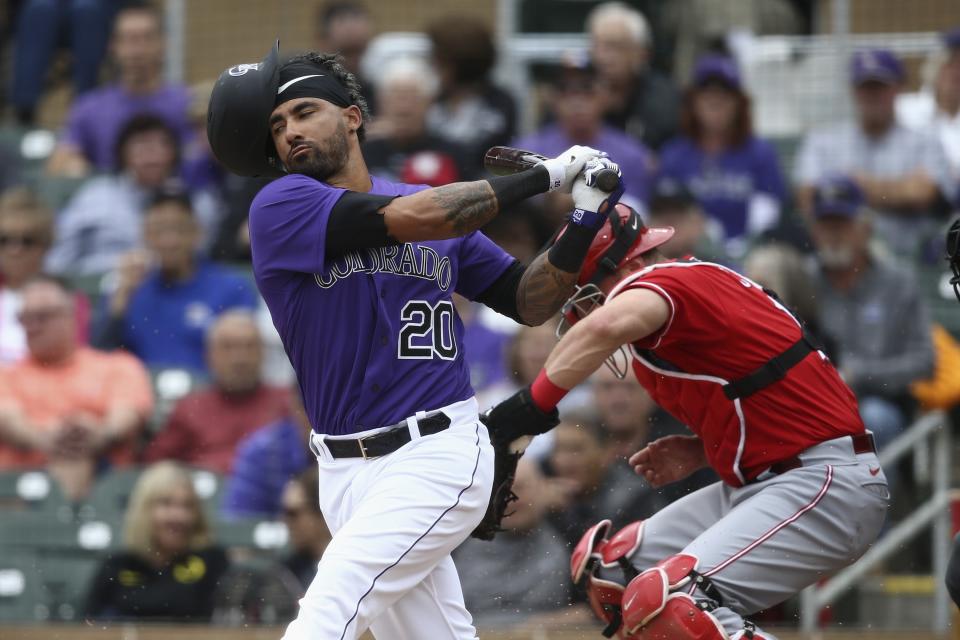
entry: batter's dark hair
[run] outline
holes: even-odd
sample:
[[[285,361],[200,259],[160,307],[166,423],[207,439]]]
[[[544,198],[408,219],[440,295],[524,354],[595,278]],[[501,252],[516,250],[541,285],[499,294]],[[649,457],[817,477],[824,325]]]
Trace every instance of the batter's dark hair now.
[[[361,87],[355,76],[347,70],[343,63],[343,59],[341,55],[322,53],[313,51],[295,56],[287,60],[284,64],[293,63],[311,63],[324,69],[345,87],[348,93],[351,105],[355,105],[361,110],[362,122],[357,132],[358,142],[364,142],[366,133],[365,124],[371,117],[366,100],[361,93]]]

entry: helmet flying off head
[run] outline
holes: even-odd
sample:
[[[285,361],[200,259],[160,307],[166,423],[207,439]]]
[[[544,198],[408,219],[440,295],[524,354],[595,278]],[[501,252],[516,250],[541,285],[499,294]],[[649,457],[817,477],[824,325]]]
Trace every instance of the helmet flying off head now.
[[[207,135],[213,154],[227,168],[238,175],[252,177],[258,176],[277,177],[285,173],[275,153],[268,125],[270,115],[273,111],[280,81],[280,65],[279,40],[260,62],[235,65],[222,72],[215,84],[209,102],[207,120]]]

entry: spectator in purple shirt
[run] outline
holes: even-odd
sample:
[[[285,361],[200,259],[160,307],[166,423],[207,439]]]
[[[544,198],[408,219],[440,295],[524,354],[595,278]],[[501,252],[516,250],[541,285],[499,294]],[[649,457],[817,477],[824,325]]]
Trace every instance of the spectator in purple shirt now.
[[[84,95],[72,105],[59,142],[48,163],[48,172],[58,175],[82,176],[92,171],[110,171],[116,164],[115,147],[119,130],[132,116],[145,112],[156,114],[168,122],[184,143],[192,134],[187,115],[190,98],[189,90],[182,85],[168,84],[163,81],[164,41],[161,16],[157,9],[147,5],[132,5],[117,13],[109,50],[117,69],[117,82]]]
[[[572,145],[586,145],[606,152],[617,161],[622,171],[625,191],[621,200],[643,213],[649,190],[654,162],[652,155],[644,145],[621,131],[605,124],[603,118],[604,100],[603,93],[594,70],[587,60],[569,56],[553,78],[553,95],[551,100],[556,120],[533,134],[516,140],[514,146],[551,157]],[[569,211],[569,206],[562,206],[564,212]]]
[[[681,119],[684,135],[667,144],[661,152],[661,173],[682,182],[698,199],[708,216],[723,226],[728,253],[735,258],[743,255],[751,238],[777,225],[787,192],[774,147],[753,135],[750,100],[742,85],[739,70],[731,59],[715,55],[701,57],[695,68],[692,83],[685,96]]]

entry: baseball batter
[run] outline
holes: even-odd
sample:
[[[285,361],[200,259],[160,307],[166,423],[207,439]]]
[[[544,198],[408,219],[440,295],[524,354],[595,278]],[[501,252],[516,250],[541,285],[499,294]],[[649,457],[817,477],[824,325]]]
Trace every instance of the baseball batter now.
[[[606,218],[596,212],[612,206],[616,198],[589,186],[599,171],[617,167],[592,148],[576,147],[523,173],[431,189],[388,182],[369,175],[360,149],[367,112],[357,84],[335,56],[312,53],[281,62],[276,46],[261,63],[234,66],[221,74],[211,99],[208,132],[214,154],[232,170],[245,175],[283,175],[262,189],[251,205],[249,226],[255,278],[297,374],[314,432],[310,442],[320,470],[321,509],[333,536],[285,640],[337,640],[357,638],[370,628],[376,637],[395,640],[475,638],[450,554],[481,520],[490,497],[493,467],[489,435],[480,421],[463,354],[463,327],[450,297],[456,292],[527,324],[542,323],[556,312],[571,292],[589,245]],[[547,189],[573,190],[576,209],[561,239],[525,268],[476,230],[503,208]]]
[[[673,229],[645,229],[635,212],[619,204],[609,224],[597,235],[580,276],[581,287],[565,308],[564,315],[573,325],[556,346],[535,383],[492,410],[487,424],[493,434],[504,428],[512,438],[537,432],[539,424],[550,424],[558,400],[627,344],[633,373],[657,403],[688,425],[695,435],[662,437],[631,457],[630,463],[656,487],[682,478],[708,464],[723,480],[679,500],[649,519],[610,533],[608,520],[589,529],[572,555],[573,580],[586,579],[593,610],[608,623],[606,634],[657,640],[769,638],[745,618],[780,602],[861,556],[880,532],[889,498],[885,477],[877,461],[871,434],[865,432],[853,394],[801,325],[771,292],[724,266],[692,260],[666,261],[656,248],[673,235]]]

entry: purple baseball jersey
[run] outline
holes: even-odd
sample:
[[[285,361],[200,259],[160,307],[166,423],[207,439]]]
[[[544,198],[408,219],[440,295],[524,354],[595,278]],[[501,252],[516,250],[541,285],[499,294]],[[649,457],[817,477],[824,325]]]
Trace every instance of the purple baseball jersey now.
[[[500,276],[514,260],[479,231],[452,240],[417,242],[360,251],[330,260],[325,255],[326,232],[330,211],[345,191],[302,175],[288,175],[265,186],[251,204],[249,227],[255,279],[299,379],[306,410],[316,432],[341,435],[393,424],[420,411],[429,411],[473,396],[463,349],[463,326],[450,297],[455,292],[473,300]],[[371,194],[400,196],[409,195],[425,188],[373,178]]]
[[[132,116],[142,113],[151,113],[163,118],[180,136],[183,143],[187,143],[193,134],[188,117],[188,108],[191,100],[189,91],[184,85],[162,85],[156,92],[144,95],[134,95],[127,92],[119,85],[111,85],[84,94],[71,106],[62,135],[64,141],[80,149],[85,157],[100,171],[114,171],[116,162],[114,152],[118,134]]]
[[[728,239],[740,237],[748,233],[748,214],[751,197],[760,193],[770,196],[781,204],[787,199],[787,191],[774,148],[768,142],[755,138],[750,138],[740,147],[725,150],[716,156],[709,156],[690,139],[683,137],[672,141],[663,148],[661,155],[661,174],[678,180],[687,186],[700,203],[707,215],[721,223]]]

